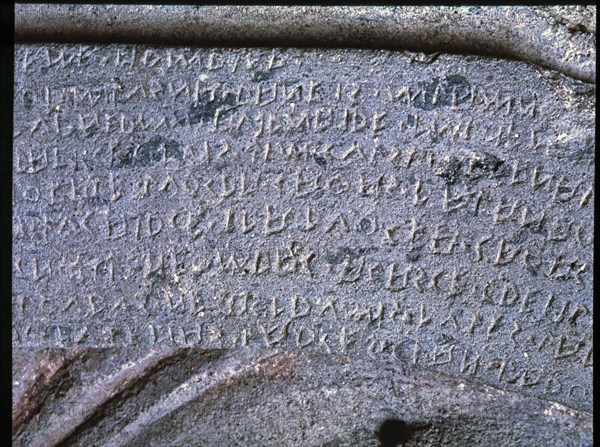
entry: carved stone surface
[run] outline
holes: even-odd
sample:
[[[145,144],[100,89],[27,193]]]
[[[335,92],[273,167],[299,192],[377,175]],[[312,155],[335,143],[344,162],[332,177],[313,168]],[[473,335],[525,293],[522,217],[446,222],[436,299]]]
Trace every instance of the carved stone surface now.
[[[473,54],[513,58],[531,62],[588,82],[595,82],[596,39],[595,34],[596,6],[451,6],[447,7],[399,6],[238,6],[232,5],[206,6],[158,5],[92,5],[16,4],[16,38],[20,41],[134,43],[166,45],[264,47],[350,47]]]
[[[308,352],[382,356],[591,411],[592,383],[592,284],[595,86],[527,63],[478,57],[367,50],[215,49],[35,44],[15,47],[13,334],[15,347],[127,347],[272,348]]]
[[[282,353],[271,350],[223,350],[51,349],[41,351],[17,350],[13,391],[17,404],[13,409],[15,446],[39,447],[66,446],[350,446],[534,446],[592,446],[592,417],[561,405],[405,366],[396,361],[307,353]]]

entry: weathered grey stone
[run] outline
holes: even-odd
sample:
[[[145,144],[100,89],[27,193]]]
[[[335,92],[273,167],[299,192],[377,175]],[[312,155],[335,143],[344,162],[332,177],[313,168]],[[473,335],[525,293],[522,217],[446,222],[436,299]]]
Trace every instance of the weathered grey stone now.
[[[221,46],[286,46],[319,47],[330,46],[383,48],[433,52],[442,51],[516,58],[554,69],[580,79],[595,83],[595,6],[529,7],[518,6],[496,7],[467,6],[463,7],[398,7],[248,6],[114,5],[31,5],[16,5],[16,38],[21,41],[76,42],[90,41],[94,42]]]
[[[560,446],[592,446],[592,419],[590,415],[553,403],[409,367],[396,361],[318,354],[244,350],[221,350],[51,349],[36,352],[16,350],[15,357],[22,360],[15,368],[13,392],[16,402],[15,446],[39,447],[66,446],[321,446]]]
[[[171,445],[592,446],[592,302],[595,85],[595,49],[595,7],[343,7],[16,5],[16,46],[13,261],[13,441],[20,446]],[[279,46],[347,48],[340,50],[281,50]],[[264,47],[259,49],[227,49],[223,46]]]
[[[205,348],[252,347],[386,356],[591,411],[594,120],[595,86],[524,62],[477,57],[366,50],[246,49],[206,49],[42,44],[17,46],[15,53],[14,218],[13,340],[16,347],[191,346]]]

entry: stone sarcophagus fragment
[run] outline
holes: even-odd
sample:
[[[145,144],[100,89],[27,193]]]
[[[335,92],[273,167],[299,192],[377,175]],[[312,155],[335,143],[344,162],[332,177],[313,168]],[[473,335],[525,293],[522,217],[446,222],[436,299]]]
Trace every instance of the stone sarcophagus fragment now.
[[[173,360],[195,369],[212,368],[193,356],[216,356],[215,365],[234,369],[274,355],[282,365],[268,365],[266,376],[292,369],[302,377],[314,376],[322,395],[327,377],[349,367],[356,382],[399,365],[474,388],[472,406],[492,390],[529,402],[556,401],[556,408],[529,403],[532,412],[559,412],[583,419],[592,408],[592,319],[595,84],[525,62],[487,57],[373,49],[207,48],[132,44],[30,43],[15,46],[13,229],[13,346],[22,354],[51,347],[61,360],[38,357],[45,371],[86,370],[87,360],[112,377],[97,357],[113,351],[116,365],[130,352],[164,352],[146,368],[147,357],[130,355],[150,377]],[[71,445],[93,445],[100,436],[107,445],[134,445],[158,438],[163,417],[185,418],[191,401],[210,407],[200,390],[187,399],[179,388],[170,391],[180,406],[160,399],[107,438],[84,418],[68,430],[49,415],[37,429],[25,429],[25,421],[36,421],[25,403],[17,413],[19,445],[34,445],[49,434]],[[216,433],[205,445],[260,442],[270,445],[299,445],[308,428],[279,443],[264,436],[220,438]],[[446,440],[434,423],[407,425],[426,442]],[[338,428],[340,439],[368,439],[363,432]],[[93,409],[104,397],[75,394]],[[203,372],[180,380],[195,390]],[[372,396],[393,386],[383,380]],[[302,385],[290,385],[288,393],[296,394]],[[307,365],[312,361],[327,364],[321,369]],[[319,445],[312,433],[305,445]],[[527,423],[547,424],[532,416]],[[251,393],[239,399],[259,401]],[[385,405],[400,406],[392,397]]]

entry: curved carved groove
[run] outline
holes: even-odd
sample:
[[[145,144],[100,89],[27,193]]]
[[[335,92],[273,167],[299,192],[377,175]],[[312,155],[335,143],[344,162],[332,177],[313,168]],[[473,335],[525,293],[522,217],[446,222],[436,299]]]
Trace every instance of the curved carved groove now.
[[[268,350],[206,350],[184,349],[154,352],[144,355],[142,351],[123,349],[88,349],[80,351],[89,361],[67,360],[64,368],[74,377],[73,385],[51,402],[47,401],[36,418],[32,419],[14,439],[14,445],[106,446],[187,445],[374,445],[375,440],[400,439],[412,446],[433,445],[589,445],[592,435],[592,418],[590,414],[573,410],[558,404],[426,371],[397,362],[332,355],[287,353]],[[64,417],[69,410],[73,420]],[[55,355],[66,354],[56,349]]]
[[[115,79],[123,102],[115,101],[125,117],[138,112],[173,118],[170,133],[156,136],[146,129],[166,127],[167,119],[131,124],[132,133],[115,147],[115,161],[90,157],[96,175],[131,177],[153,168],[161,192],[177,182],[163,174],[163,165],[176,166],[173,176],[184,181],[200,159],[191,148],[201,130],[227,117],[232,135],[245,121],[237,115],[262,108],[281,114],[303,89],[310,106],[290,104],[290,109],[313,111],[316,136],[320,104],[328,105],[328,96],[314,101],[307,78],[294,91],[287,81],[314,73],[324,80],[347,77],[364,83],[363,104],[355,98],[360,90],[326,90],[342,104],[360,105],[373,114],[373,152],[361,152],[352,134],[332,129],[329,137],[344,143],[334,152],[278,152],[265,144],[262,164],[249,165],[258,190],[260,176],[274,166],[291,177],[291,156],[305,156],[317,179],[340,166],[351,166],[344,175],[360,178],[356,194],[365,194],[389,224],[402,217],[407,239],[421,231],[415,215],[431,218],[431,239],[423,238],[422,252],[408,252],[393,227],[380,225],[369,213],[353,215],[349,226],[339,210],[350,209],[328,182],[320,223],[311,209],[293,216],[294,231],[321,230],[320,272],[308,266],[315,254],[293,241],[288,251],[303,258],[297,290],[287,302],[270,293],[296,287],[279,264],[280,248],[258,250],[237,265],[235,250],[245,249],[252,227],[266,241],[285,236],[287,206],[304,203],[300,174],[276,204],[245,196],[249,174],[237,169],[263,150],[241,151],[247,134],[236,134],[234,146],[244,157],[207,167],[206,174],[223,181],[209,216],[225,217],[226,252],[213,263],[199,263],[186,252],[170,272],[139,248],[154,246],[150,213],[143,242],[129,242],[139,262],[110,279],[105,307],[94,300],[62,302],[60,298],[79,293],[79,284],[71,281],[70,258],[59,251],[77,255],[80,241],[88,241],[86,216],[72,239],[67,223],[50,237],[47,264],[28,254],[14,261],[18,288],[28,293],[13,297],[18,340],[13,342],[13,440],[15,446],[285,445],[328,446],[367,445],[545,445],[592,445],[591,249],[593,245],[594,85],[578,81],[595,81],[595,8],[463,7],[242,7],[17,5],[16,32],[18,41],[134,42],[164,45],[358,47],[415,50],[434,54],[340,50],[324,59],[333,50],[282,50],[289,63],[273,67],[270,50],[224,50],[262,54],[269,72],[257,69],[214,75],[250,86],[257,104],[233,94],[191,97],[192,73],[184,56],[168,75],[183,82],[169,84],[172,103],[147,98],[138,83],[161,80],[153,61],[105,69],[106,61],[121,61],[119,45],[94,46],[75,72],[62,49],[84,45],[24,45],[16,50],[15,153],[19,192],[16,208],[26,222],[42,207],[34,193],[60,175],[59,150],[71,155],[77,171],[79,147],[109,147],[99,121],[86,123],[87,102],[65,95],[56,107],[56,131],[46,119],[51,101],[38,86],[68,92],[73,72],[82,91],[90,91],[104,79]],[[143,300],[156,290],[185,295],[198,283],[196,266],[214,291],[184,310],[169,300],[170,312],[156,316]],[[465,240],[446,232],[431,216],[458,211],[468,208]],[[379,200],[381,167],[402,181],[402,201]],[[170,198],[155,208],[193,241],[199,235],[174,219],[180,210]],[[329,284],[348,305],[340,310],[340,326],[333,302],[301,301],[300,296],[323,297]],[[94,286],[113,274],[113,266],[95,257]],[[526,63],[470,56],[461,58],[440,51],[515,58],[555,70],[550,72]],[[231,197],[239,174],[241,202],[258,216],[253,222]],[[40,277],[60,293],[39,304]],[[121,202],[137,204],[138,190],[128,183]],[[387,255],[370,269],[364,258],[376,248]],[[382,242],[353,248],[380,227]],[[205,154],[228,157],[229,143],[208,148]],[[427,215],[413,207],[422,206],[437,192],[439,200]],[[127,337],[128,331],[104,331],[123,323],[145,337]],[[268,80],[273,80],[273,103],[260,101]],[[108,101],[93,112],[108,117],[118,107]],[[87,318],[91,329],[70,332],[70,325]],[[398,128],[380,126],[384,107]],[[361,303],[381,288],[387,301]],[[154,350],[168,337],[183,348]],[[22,243],[31,254],[42,244],[33,237]],[[264,280],[247,295],[245,285],[260,274]],[[153,48],[158,53],[170,64],[171,48]],[[42,338],[30,337],[30,324],[39,326]],[[274,127],[274,143],[290,139]],[[117,251],[129,251],[124,238],[114,244]],[[462,230],[462,214],[447,221]],[[139,348],[98,348],[131,344],[136,339]],[[106,202],[122,196],[107,188]],[[50,138],[57,147],[53,155],[45,149]],[[142,281],[149,294],[133,294]],[[61,348],[81,342],[95,348]],[[63,264],[55,278],[48,266]],[[247,320],[256,323],[256,332],[246,331]],[[169,322],[182,323],[174,337]],[[397,191],[400,184],[391,180],[384,186]],[[440,306],[439,296],[448,297],[448,307]],[[463,279],[461,265],[474,274]],[[131,280],[121,291],[112,285]],[[57,326],[44,327],[47,315]],[[46,349],[48,339],[61,349]],[[132,291],[133,300],[117,302]],[[347,332],[346,321],[359,330]],[[19,222],[19,238],[27,233]],[[250,349],[264,346],[287,350]]]
[[[515,58],[553,69],[578,79],[595,84],[595,7],[572,7],[553,13],[553,9],[526,7],[340,7],[194,6],[36,5],[16,5],[15,34],[17,41],[76,42],[117,42],[176,45],[350,47],[398,49],[429,52],[449,52]],[[586,16],[594,16],[588,21]]]
[[[176,351],[172,349],[167,350],[151,351],[144,357],[133,362],[125,363],[120,369],[96,382],[91,386],[79,389],[74,399],[77,407],[81,411],[74,411],[70,418],[58,418],[44,430],[37,433],[35,437],[31,440],[29,445],[41,447],[53,447],[62,444],[74,434],[78,428],[85,424],[96,415],[102,414],[105,406],[113,399],[118,399],[130,388],[154,375],[166,366],[167,362],[176,360],[184,351]]]
[[[16,357],[17,363],[12,369],[19,375],[19,368],[25,368],[25,362],[33,362],[38,367],[20,376],[17,385],[21,385],[19,389],[13,391],[13,397],[18,405],[13,405],[12,418],[12,433],[13,439],[20,435],[26,426],[61,387],[60,383],[65,381],[69,369],[73,363],[81,360],[84,350],[74,349],[61,351],[52,349],[38,351],[34,353],[21,350]]]
[[[166,419],[171,415],[190,405],[197,400],[202,400],[203,396],[212,389],[218,386],[223,386],[230,382],[243,377],[254,371],[263,371],[267,374],[269,365],[265,365],[265,360],[276,355],[280,361],[282,356],[285,360],[285,355],[267,354],[249,362],[241,358],[226,358],[219,362],[213,362],[204,370],[195,374],[175,388],[161,401],[149,408],[144,413],[140,414],[117,433],[103,444],[105,446],[128,445],[143,433],[150,430],[154,425]]]

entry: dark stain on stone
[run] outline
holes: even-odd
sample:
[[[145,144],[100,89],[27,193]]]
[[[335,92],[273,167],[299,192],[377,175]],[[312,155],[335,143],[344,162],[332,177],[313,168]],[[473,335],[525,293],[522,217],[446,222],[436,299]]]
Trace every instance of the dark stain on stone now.
[[[381,447],[400,447],[413,440],[415,433],[429,427],[429,425],[420,425],[414,424],[398,419],[386,419],[378,428],[375,434],[377,440]]]
[[[133,145],[125,150],[117,149],[115,156],[112,162],[112,168],[120,168],[133,165],[134,156],[135,152],[135,148]]]
[[[236,100],[233,96],[229,95],[224,98],[215,97],[212,101],[210,92],[205,92],[197,102],[193,103],[187,113],[182,113],[180,112],[176,114],[181,125],[188,121],[190,125],[212,121],[216,115],[218,110],[221,109],[221,117],[233,112],[239,106],[235,106]]]
[[[30,110],[32,108],[34,100],[33,99],[33,93],[28,90],[24,92],[23,97],[23,104],[26,110]]]
[[[452,75],[442,78],[434,78],[429,82],[419,82],[420,92],[411,100],[414,107],[425,110],[432,110],[439,107],[446,107],[454,105],[459,105],[469,100],[471,96],[471,85],[465,77],[458,75]]]
[[[151,166],[164,159],[173,159],[182,160],[183,154],[179,144],[176,140],[168,139],[162,136],[155,136],[142,144],[136,149],[133,145],[119,155],[113,162],[113,167],[119,168],[129,166]]]
[[[406,253],[406,258],[407,262],[413,263],[419,260],[420,256],[420,253],[417,251],[411,251]]]
[[[440,177],[444,179],[448,184],[452,184],[456,182],[459,176],[462,164],[461,160],[455,157],[451,156],[446,156],[441,160],[440,165],[435,171],[435,175]]]
[[[446,344],[450,344],[455,342],[454,336],[453,338],[452,335],[445,333],[441,333],[437,338],[437,342],[441,345]]]
[[[355,260],[366,253],[368,250],[365,248],[342,247],[335,251],[336,252],[331,252],[325,255],[324,260],[328,263],[336,265],[341,264],[344,260],[348,259],[351,261]]]
[[[222,173],[223,171],[227,166],[228,165],[224,162],[215,162],[214,164],[214,168],[218,173]]]
[[[467,173],[471,179],[478,178],[485,174],[492,174],[497,172],[500,167],[504,164],[505,161],[489,153],[484,152],[482,153],[473,154],[469,160],[468,172]]]
[[[262,71],[257,71],[253,73],[253,78],[251,79],[255,82],[260,82],[268,80],[272,78],[274,74],[274,72],[270,70],[268,71],[264,71],[260,70]]]
[[[161,136],[156,136],[140,146],[137,153],[136,165],[147,166],[154,164],[163,158],[173,158],[181,160],[182,158],[182,152],[179,147],[179,144],[174,140],[168,140]]]
[[[327,162],[325,158],[321,156],[315,155],[314,158],[316,163],[323,168],[325,168],[327,164]]]

